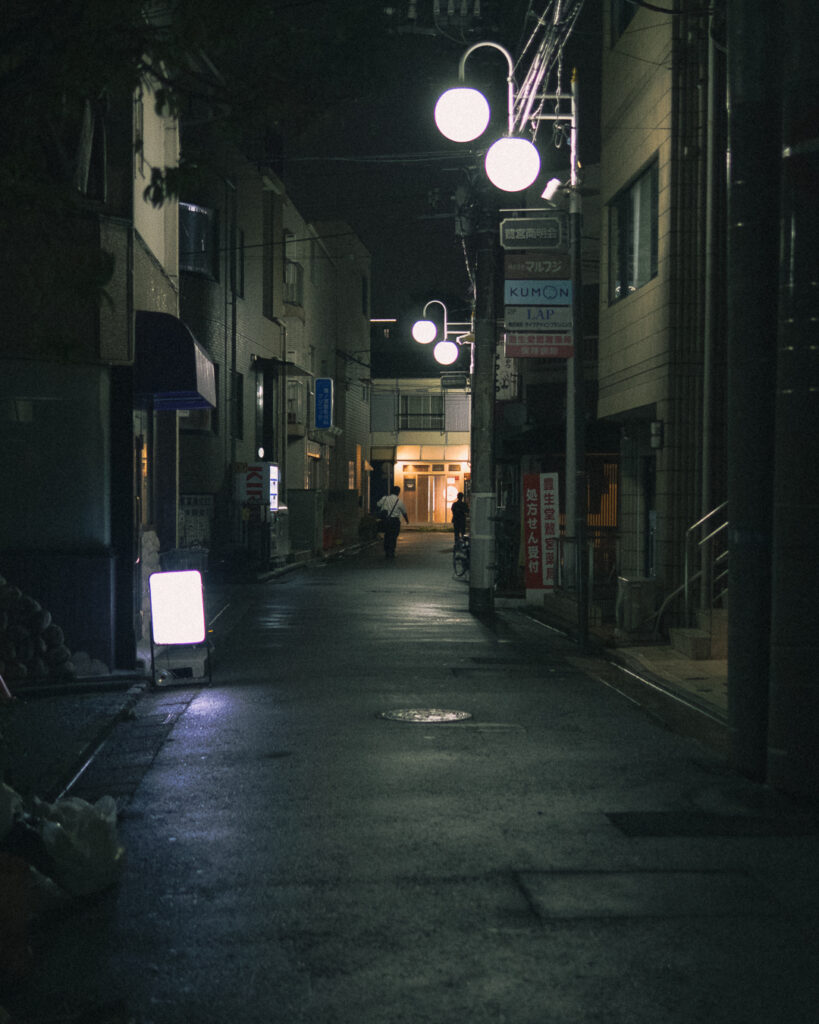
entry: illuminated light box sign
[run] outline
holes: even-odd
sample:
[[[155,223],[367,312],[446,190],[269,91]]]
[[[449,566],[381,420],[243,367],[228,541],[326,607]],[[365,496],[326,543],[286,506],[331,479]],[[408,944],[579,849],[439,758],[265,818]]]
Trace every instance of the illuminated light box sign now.
[[[573,344],[573,335],[569,333],[552,334],[530,333],[506,333],[503,352],[507,358],[572,358],[574,353]]]
[[[203,643],[206,637],[206,628],[201,574],[194,570],[153,573],[149,579],[152,633],[154,643],[161,646],[172,645],[195,645]]]
[[[333,380],[329,378],[316,378],[315,383],[315,429],[330,429],[333,424]]]
[[[568,219],[566,213],[556,212],[547,216],[506,218],[500,221],[500,245],[505,249],[566,249],[568,245]]]
[[[531,305],[539,303],[550,306],[570,306],[572,302],[572,282],[568,279],[541,280],[529,279],[507,279],[504,283],[504,301],[506,305]]]
[[[555,472],[554,473],[524,474],[523,481],[522,508],[525,563],[525,584],[527,601],[539,601],[545,592],[554,591],[558,553],[558,541],[560,533],[559,511],[558,476]]]
[[[505,253],[504,260],[505,278],[525,280],[570,279],[570,262],[568,253],[559,252],[545,253]]]
[[[504,323],[507,331],[545,332],[554,333],[566,333],[572,330],[573,324],[572,306],[560,305],[506,305],[505,308]]]

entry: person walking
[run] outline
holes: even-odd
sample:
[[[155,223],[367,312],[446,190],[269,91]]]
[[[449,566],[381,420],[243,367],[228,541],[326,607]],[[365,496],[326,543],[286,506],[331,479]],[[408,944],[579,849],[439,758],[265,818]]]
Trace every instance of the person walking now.
[[[394,559],[397,540],[401,527],[401,515],[408,525],[409,522],[407,511],[400,497],[400,487],[394,484],[390,494],[386,495],[379,500],[376,507],[378,511],[386,516],[384,527],[384,545],[385,557]]]
[[[454,535],[454,542],[456,547],[463,542],[466,530],[466,519],[468,510],[468,506],[464,500],[464,496],[463,492],[458,492],[456,501],[452,503],[451,508],[452,520]]]

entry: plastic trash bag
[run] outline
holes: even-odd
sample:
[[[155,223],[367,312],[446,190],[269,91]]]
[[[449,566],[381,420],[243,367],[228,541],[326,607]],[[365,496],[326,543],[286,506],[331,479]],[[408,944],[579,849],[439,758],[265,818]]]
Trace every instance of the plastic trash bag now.
[[[5,783],[0,783],[0,841],[8,835],[19,816],[22,810],[22,797]]]
[[[104,796],[93,805],[79,798],[65,797],[50,805],[38,801],[37,813],[40,820],[40,831],[45,847],[54,862],[54,877],[73,896],[87,896],[101,891],[115,884],[120,878],[124,862],[124,847],[120,844],[117,832],[117,809],[114,797]]]

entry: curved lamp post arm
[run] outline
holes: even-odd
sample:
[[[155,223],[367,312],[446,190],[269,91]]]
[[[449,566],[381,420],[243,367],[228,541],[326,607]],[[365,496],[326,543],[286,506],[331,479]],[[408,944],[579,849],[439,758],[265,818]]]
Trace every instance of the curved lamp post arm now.
[[[476,50],[483,47],[489,47],[500,51],[506,59],[508,68],[507,81],[508,128],[507,133],[510,137],[514,131],[514,105],[515,101],[514,64],[512,57],[508,50],[500,44],[489,41],[482,41],[471,45],[463,54],[459,63],[459,81],[465,81],[465,66],[467,58]]]

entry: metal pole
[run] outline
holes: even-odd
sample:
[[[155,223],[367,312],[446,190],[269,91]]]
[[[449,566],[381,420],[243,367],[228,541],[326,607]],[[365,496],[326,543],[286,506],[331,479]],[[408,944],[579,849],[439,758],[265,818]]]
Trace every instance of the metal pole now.
[[[570,251],[572,286],[573,357],[570,361],[573,367],[571,379],[573,400],[571,406],[573,417],[571,431],[573,443],[574,479],[570,479],[567,451],[567,488],[573,488],[574,499],[575,569],[576,580],[578,644],[585,648],[588,638],[588,605],[589,601],[586,518],[587,512],[587,486],[585,466],[586,426],[584,362],[584,336],[582,302],[582,201],[579,190],[578,173],[578,90],[577,73],[574,69],[571,82],[572,114],[570,143],[571,157],[571,170],[569,199]]]
[[[727,351],[728,388],[727,409],[730,595],[728,633],[728,703],[734,767],[754,779],[765,780],[767,768],[771,595],[777,305],[758,282],[776,282],[779,274],[779,241],[780,219],[778,204],[781,151],[781,122],[779,32],[782,19],[781,5],[773,0],[759,0],[755,4],[728,0],[729,143],[727,309],[728,322]],[[766,190],[767,199],[760,199],[760,186]],[[771,74],[760,74],[761,68],[771,68]]]
[[[493,515],[496,503],[494,489],[494,424],[496,325],[495,300],[497,245],[497,218],[493,210],[482,204],[477,234],[475,318],[472,383],[470,534],[470,572],[469,611],[473,614],[485,614],[493,611],[494,531]]]

